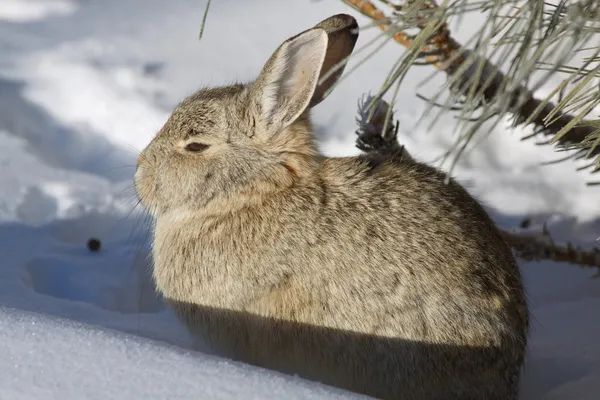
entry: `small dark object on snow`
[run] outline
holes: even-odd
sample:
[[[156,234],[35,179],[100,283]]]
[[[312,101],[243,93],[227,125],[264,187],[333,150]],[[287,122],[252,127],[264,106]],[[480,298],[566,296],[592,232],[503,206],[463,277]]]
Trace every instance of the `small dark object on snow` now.
[[[101,246],[101,243],[98,239],[92,238],[88,240],[87,245],[90,251],[95,252],[99,250]]]
[[[531,218],[527,217],[521,221],[520,226],[522,229],[526,229],[530,226],[531,222]]]

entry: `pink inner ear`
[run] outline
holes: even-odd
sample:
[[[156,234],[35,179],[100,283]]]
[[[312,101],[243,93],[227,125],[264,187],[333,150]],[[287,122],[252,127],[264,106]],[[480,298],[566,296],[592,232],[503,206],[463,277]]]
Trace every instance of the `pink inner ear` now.
[[[314,93],[326,52],[328,40],[326,33],[321,29],[312,29],[286,42],[278,49],[272,62],[264,72],[265,76],[261,102],[264,116],[269,121],[279,121],[280,129],[294,122],[307,107]]]
[[[321,43],[313,43],[312,41],[303,43],[292,43],[287,50],[288,54],[292,55],[289,59],[283,80],[284,92],[294,97],[303,92],[304,88],[311,85],[313,79],[318,79],[322,63],[322,48],[318,45]]]

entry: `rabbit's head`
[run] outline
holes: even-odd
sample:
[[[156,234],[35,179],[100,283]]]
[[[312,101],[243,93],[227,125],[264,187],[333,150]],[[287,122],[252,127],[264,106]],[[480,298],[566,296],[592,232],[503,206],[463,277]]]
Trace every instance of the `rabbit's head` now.
[[[175,110],[156,136],[139,156],[135,179],[136,190],[143,205],[155,216],[170,212],[187,213],[214,204],[228,209],[254,199],[260,201],[261,194],[287,187],[303,176],[309,174],[318,161],[307,110],[322,101],[343,71],[346,59],[352,51],[358,36],[358,27],[354,17],[341,14],[330,17],[317,25],[287,40],[274,52],[255,81],[249,84],[237,84],[226,87],[203,89],[184,100]]]

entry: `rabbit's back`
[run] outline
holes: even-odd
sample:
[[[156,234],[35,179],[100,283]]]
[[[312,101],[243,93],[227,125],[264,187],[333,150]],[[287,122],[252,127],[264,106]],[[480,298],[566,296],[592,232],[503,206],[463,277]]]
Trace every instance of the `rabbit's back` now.
[[[450,398],[514,398],[527,335],[527,312],[519,271],[512,255],[483,208],[456,182],[444,183],[445,176],[431,167],[410,161],[379,162],[368,158],[336,158],[325,160],[318,172],[307,178],[298,178],[294,186],[267,198],[258,206],[245,208],[236,213],[200,221],[156,222],[156,277],[158,286],[192,330],[201,332],[216,347],[232,357],[263,366],[288,371],[387,399],[404,392],[404,398],[434,398],[443,392]]]
[[[362,332],[394,336],[401,333],[407,338],[426,338],[435,343],[481,345],[498,345],[509,336],[524,334],[527,327],[527,313],[519,269],[510,250],[487,213],[462,187],[454,182],[446,183],[444,174],[426,165],[409,161],[380,162],[369,158],[336,158],[325,161],[320,174],[304,187],[301,183],[286,195],[273,199],[272,209],[258,218],[272,233],[272,241],[263,254],[274,254],[276,264],[287,265],[296,272],[297,279],[306,277],[307,294],[312,300],[316,288],[324,288],[322,301],[329,304],[338,300],[335,327],[355,330],[362,325]],[[430,329],[445,324],[449,329]]]

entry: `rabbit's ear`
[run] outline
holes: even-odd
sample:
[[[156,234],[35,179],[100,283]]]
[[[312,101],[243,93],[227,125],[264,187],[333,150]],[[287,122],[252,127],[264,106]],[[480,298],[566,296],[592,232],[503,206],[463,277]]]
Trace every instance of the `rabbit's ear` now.
[[[253,102],[258,106],[258,115],[262,123],[267,129],[269,135],[275,134],[293,123],[306,109],[311,101],[317,85],[325,58],[328,45],[328,36],[325,30],[320,28],[313,28],[299,34],[285,41],[274,53],[266,63],[259,77],[253,85],[251,94]]]
[[[349,57],[353,50],[359,35],[357,21],[352,16],[345,14],[337,14],[322,21],[314,27],[320,28],[327,32],[328,38],[328,46],[325,60],[321,69],[320,76],[320,81],[332,68],[336,68],[331,73],[328,78],[319,84],[316,89],[310,102],[309,107],[313,107],[326,98],[329,93],[331,88],[341,76],[344,70]]]
[[[272,135],[290,125],[309,107],[313,107],[326,98],[331,88],[343,73],[346,59],[352,52],[358,37],[358,26],[356,20],[350,15],[338,14],[322,21],[313,28],[303,32],[285,41],[275,52],[267,62],[253,87],[252,97],[259,110],[259,117]],[[320,82],[332,68],[336,68],[324,81]]]

